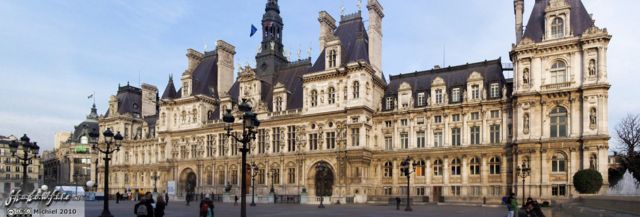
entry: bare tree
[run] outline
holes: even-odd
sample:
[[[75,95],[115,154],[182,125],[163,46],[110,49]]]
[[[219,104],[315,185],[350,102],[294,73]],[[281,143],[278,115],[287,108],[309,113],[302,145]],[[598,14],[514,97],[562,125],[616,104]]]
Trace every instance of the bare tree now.
[[[617,138],[620,144],[618,148],[619,151],[628,157],[632,157],[637,156],[640,148],[640,115],[633,115],[629,114],[621,120],[621,122],[617,124],[616,129]]]

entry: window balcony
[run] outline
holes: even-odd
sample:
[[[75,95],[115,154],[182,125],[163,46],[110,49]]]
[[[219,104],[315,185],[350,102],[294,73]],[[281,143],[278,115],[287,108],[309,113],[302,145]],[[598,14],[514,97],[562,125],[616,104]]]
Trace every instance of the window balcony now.
[[[560,83],[556,83],[543,85],[541,88],[543,90],[555,90],[569,88],[574,83],[572,82],[562,82]]]

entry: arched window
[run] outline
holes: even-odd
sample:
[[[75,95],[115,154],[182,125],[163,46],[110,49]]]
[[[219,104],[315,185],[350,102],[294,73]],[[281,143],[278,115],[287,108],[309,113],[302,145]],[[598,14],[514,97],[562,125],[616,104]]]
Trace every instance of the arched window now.
[[[552,172],[565,172],[566,170],[566,162],[565,157],[564,155],[560,153],[556,153],[552,158]]]
[[[434,176],[442,176],[443,174],[443,165],[442,160],[438,159],[436,160],[435,160],[433,164]]]
[[[384,177],[392,177],[393,171],[393,163],[391,161],[387,161],[384,165]]]
[[[282,111],[282,108],[283,100],[281,96],[277,96],[275,102],[275,111],[277,112]]]
[[[461,173],[461,163],[459,158],[454,158],[451,162],[451,175],[460,175]]]
[[[470,161],[470,171],[471,175],[479,175],[480,173],[480,161],[478,157],[473,157]]]
[[[566,64],[564,61],[558,60],[556,61],[555,61],[551,67],[550,74],[550,82],[553,83],[561,83],[566,82]]]
[[[489,162],[489,169],[490,174],[494,175],[495,174],[500,174],[501,172],[500,158],[497,156],[493,157],[492,157]]]
[[[359,86],[360,86],[358,81],[354,81],[353,84],[353,98],[355,99],[359,98]]]
[[[550,114],[551,121],[550,128],[550,135],[552,138],[565,137],[567,136],[567,111],[565,108],[558,106],[553,109]]]
[[[330,49],[328,58],[329,62],[328,60],[329,66],[330,68],[335,67],[336,67],[337,63],[336,58],[337,60],[337,54],[336,50],[331,50]]]
[[[416,168],[415,170],[416,176],[425,176],[425,161],[421,160],[420,160],[416,162]]]
[[[334,104],[336,99],[335,92],[335,88],[333,87],[329,87],[328,90],[328,103],[330,104]]]
[[[551,24],[551,34],[553,38],[560,38],[564,36],[564,22],[562,18],[559,17],[555,17],[557,18],[554,18]]]
[[[598,159],[596,154],[591,154],[589,161],[590,162],[589,164],[589,168],[592,169],[597,170],[598,168]]]
[[[317,90],[312,90],[311,93],[311,106],[313,107],[317,106],[318,100],[318,94]]]

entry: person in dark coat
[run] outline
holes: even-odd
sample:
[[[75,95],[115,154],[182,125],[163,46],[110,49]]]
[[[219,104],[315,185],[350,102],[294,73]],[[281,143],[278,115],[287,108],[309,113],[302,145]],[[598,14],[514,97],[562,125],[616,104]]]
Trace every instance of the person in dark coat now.
[[[163,217],[164,215],[164,211],[166,207],[166,203],[164,200],[164,196],[160,195],[157,198],[156,207],[155,205],[154,213],[154,217]]]
[[[164,190],[165,202],[167,206],[169,201],[169,196],[167,192],[165,191]]]
[[[398,197],[396,197],[395,201],[396,199],[396,210],[399,210],[401,201],[402,200]]]
[[[138,217],[154,217],[154,210],[152,204],[153,199],[152,198],[150,193],[148,193],[145,197],[140,200],[134,207],[134,214]]]
[[[121,195],[119,191],[116,193],[116,203],[120,203],[119,202]]]
[[[199,216],[202,217],[213,217],[214,210],[214,206],[213,202],[208,195],[200,202],[200,209]]]

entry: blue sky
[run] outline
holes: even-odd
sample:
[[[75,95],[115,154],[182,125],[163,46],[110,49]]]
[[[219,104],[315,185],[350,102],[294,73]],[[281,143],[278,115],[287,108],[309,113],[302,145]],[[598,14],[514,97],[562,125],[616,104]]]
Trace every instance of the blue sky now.
[[[211,50],[216,40],[222,39],[236,46],[235,63],[252,63],[260,37],[248,38],[250,24],[259,25],[266,0],[166,1],[135,1],[117,0],[109,1],[79,0],[59,1],[8,0],[0,2],[0,91],[0,135],[20,135],[25,132],[45,149],[53,148],[53,137],[56,132],[73,130],[74,125],[81,122],[89,111],[92,101],[86,97],[94,92],[99,113],[104,113],[109,96],[115,93],[119,84],[131,83],[138,86],[140,81],[158,86],[161,94],[170,74],[178,77],[186,68],[186,49],[191,48],[202,51],[206,43]],[[428,69],[437,64],[443,65],[443,47],[446,48],[445,65],[454,65],[502,57],[504,63],[508,60],[508,53],[515,38],[512,0],[472,0],[442,1],[407,0],[399,1],[381,0],[386,16],[383,21],[383,71],[388,75]],[[640,14],[630,10],[640,8],[640,0],[583,0],[589,12],[594,14],[597,26],[606,27],[613,36],[608,52],[609,78],[612,85],[609,96],[610,113],[609,120],[610,130],[627,113],[640,111],[640,101],[630,88],[640,77],[633,66],[640,57],[639,26]],[[318,11],[325,10],[338,19],[343,5],[347,14],[357,11],[356,0],[280,0],[280,9],[285,25],[283,34],[285,47],[292,50],[292,58],[301,48],[303,59],[307,57],[307,49],[311,47],[314,61],[318,53],[319,25],[317,19]],[[534,0],[526,0],[525,23]]]

